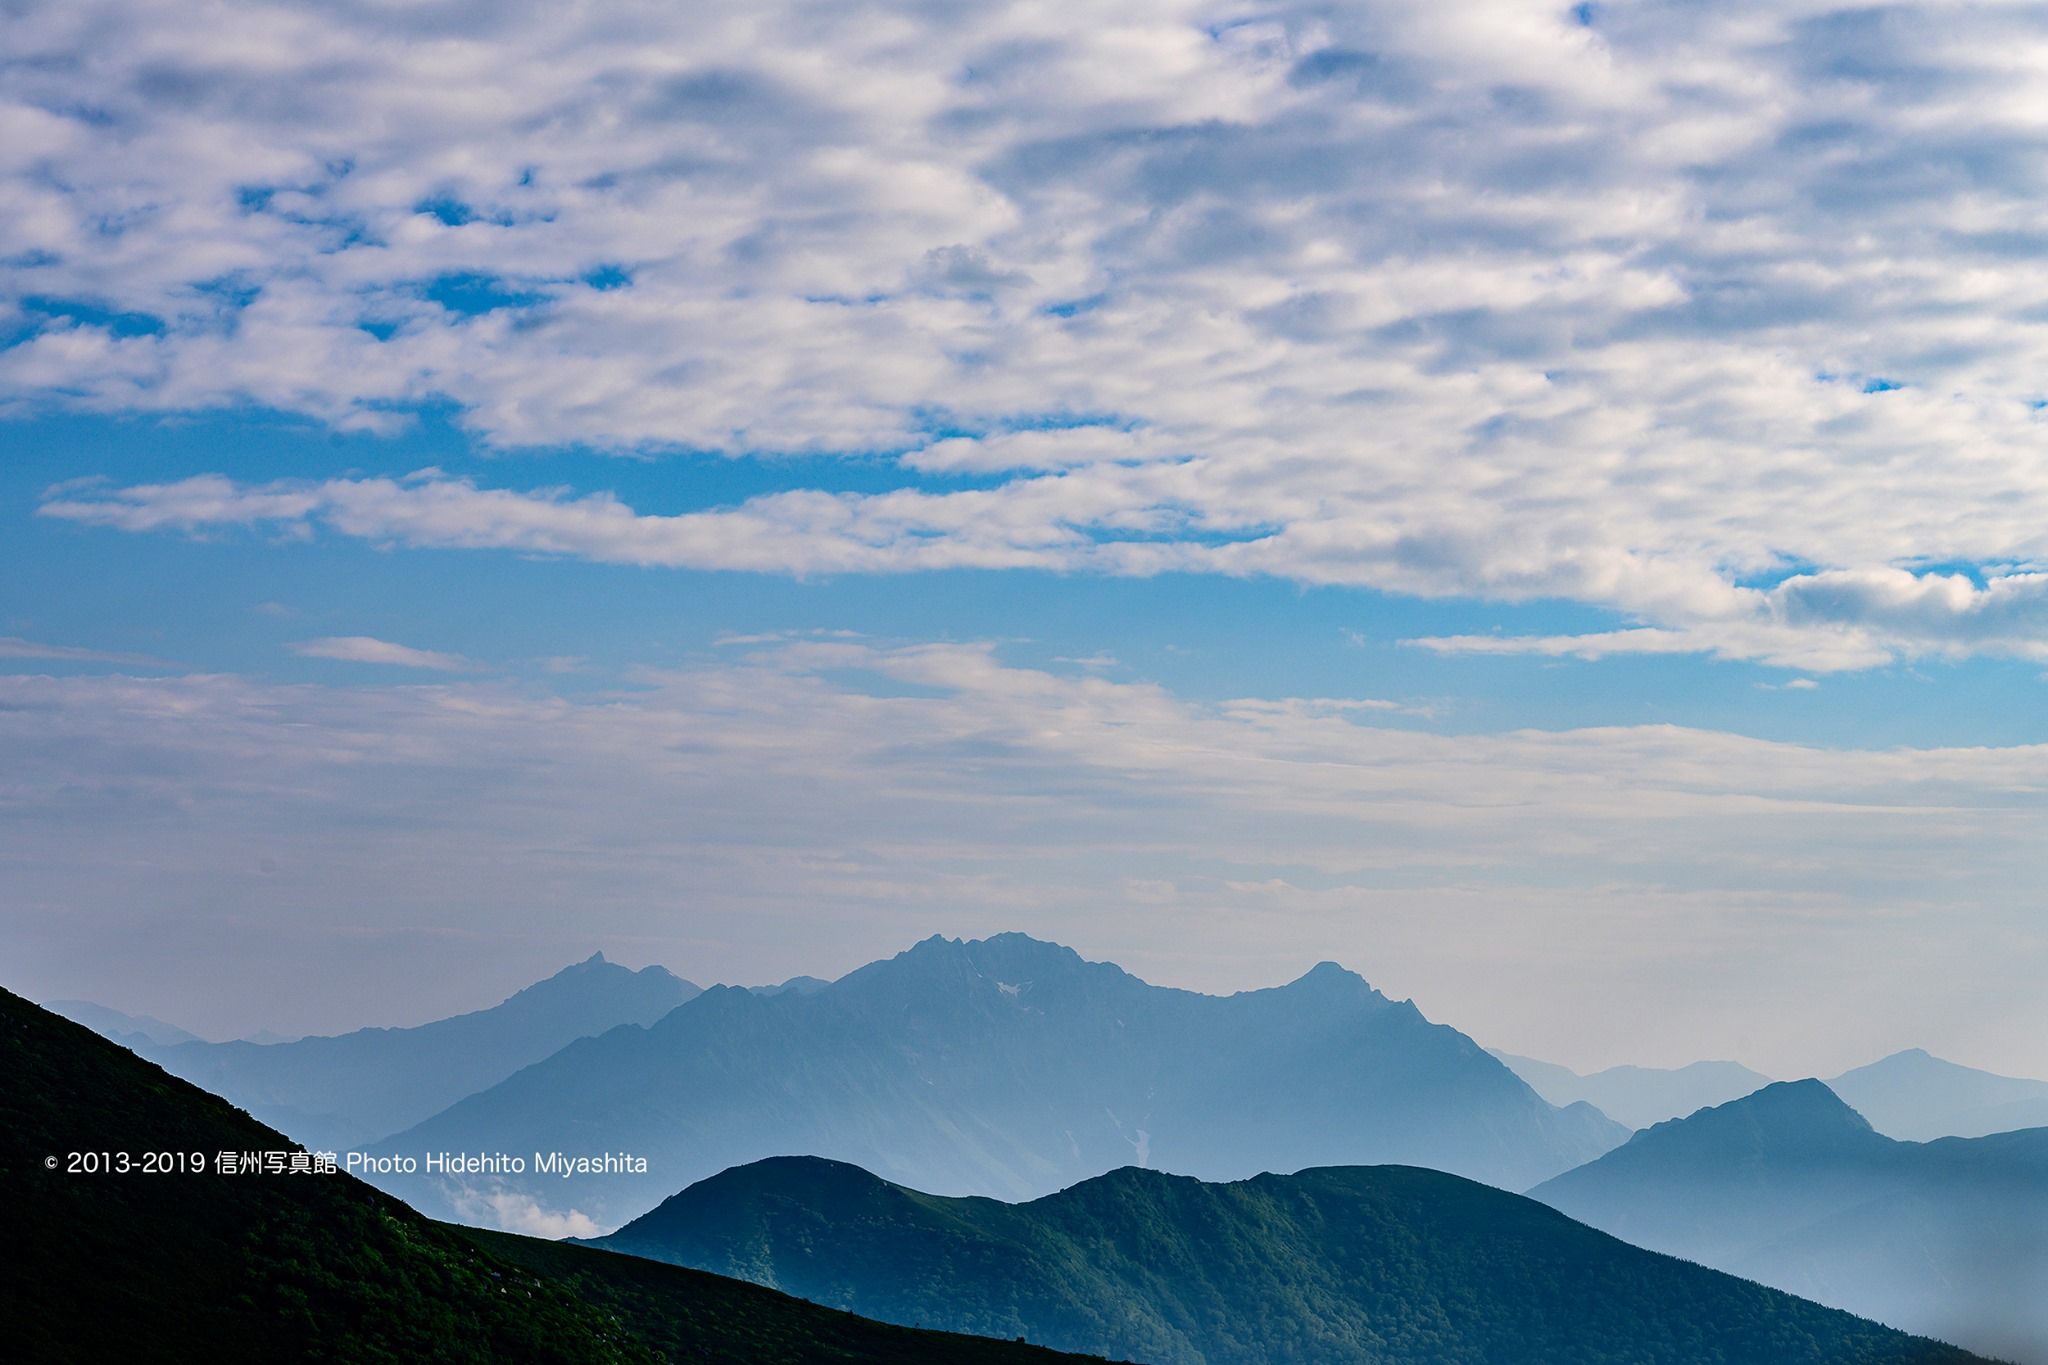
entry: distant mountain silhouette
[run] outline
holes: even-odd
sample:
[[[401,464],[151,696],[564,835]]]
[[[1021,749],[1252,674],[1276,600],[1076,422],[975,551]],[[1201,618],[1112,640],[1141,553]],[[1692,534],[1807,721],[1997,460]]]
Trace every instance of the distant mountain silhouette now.
[[[44,1008],[82,1025],[111,1040],[131,1048],[152,1046],[163,1047],[184,1043],[205,1041],[193,1033],[148,1015],[133,1015],[88,1001],[76,1000],[53,1000],[44,1002]]]
[[[860,1314],[1131,1357],[1162,1365],[1376,1365],[1565,1362],[1768,1362],[1772,1365],[1960,1361],[1966,1354],[1690,1264],[1631,1248],[1530,1200],[1438,1172],[1400,1166],[1324,1168],[1221,1185],[1127,1167],[1027,1204],[935,1197],[887,1183],[855,1167],[811,1158],[777,1158],[728,1171],[681,1192],[600,1245],[746,1278]]]
[[[59,1016],[0,990],[0,1187],[5,1189],[5,1229],[18,1272],[0,1276],[6,1360],[23,1364],[118,1361],[203,1365],[234,1361],[413,1362],[544,1365],[646,1365],[682,1360],[707,1365],[1083,1365],[1077,1359],[1030,1347],[879,1324],[730,1279],[595,1250],[437,1224],[344,1174],[221,1174],[211,1168],[217,1153],[292,1152],[287,1137]],[[62,1164],[71,1152],[195,1154],[205,1169],[80,1173]]]
[[[810,994],[830,986],[830,982],[812,976],[800,975],[774,985],[767,985],[748,988],[757,995],[770,996],[793,992],[800,994]]]
[[[2048,1128],[1922,1144],[1896,1141],[1879,1133],[1820,1081],[1773,1084],[1749,1097],[1638,1133],[1626,1145],[1531,1190],[1533,1197],[1633,1243],[1714,1266],[1892,1324],[2016,1360],[2048,1363]]]
[[[306,1035],[281,1033],[267,1028],[262,1028],[244,1037],[242,1041],[268,1046],[298,1041]]]
[[[583,1040],[382,1145],[390,1153],[491,1150],[637,1153],[650,1161],[649,1173],[565,1182],[545,1175],[510,1181],[524,1195],[616,1226],[686,1183],[763,1156],[802,1151],[850,1161],[943,1192],[1028,1198],[1129,1163],[1220,1179],[1336,1162],[1405,1161],[1521,1186],[1608,1149],[1627,1132],[1586,1106],[1557,1110],[1457,1030],[1428,1022],[1411,1003],[1390,1001],[1357,976],[1326,962],[1288,986],[1218,997],[1152,986],[1109,964],[1087,962],[1067,948],[1008,933],[975,943],[932,937],[896,957],[868,965],[821,989],[773,994],[714,987],[653,1025]],[[459,1209],[453,1190],[415,1179],[391,1186],[433,1209]]]
[[[278,1044],[193,1042],[137,1049],[170,1071],[249,1110],[252,1114],[313,1147],[337,1149],[361,1145],[398,1131],[558,1051],[568,1043],[625,1024],[646,1025],[699,993],[699,988],[655,966],[634,972],[595,955],[509,997],[495,1007],[410,1028],[375,1028]]]
[[[1877,1130],[1895,1138],[1922,1141],[1948,1136],[1971,1137],[2048,1125],[2048,1081],[2008,1077],[1955,1064],[1912,1048],[1829,1080],[1828,1086],[1865,1116]]]
[[[1673,1070],[1622,1065],[1583,1075],[1560,1065],[1489,1049],[1551,1104],[1588,1103],[1622,1124],[1639,1129],[1747,1095],[1770,1083],[1770,1078],[1732,1061],[1700,1061]]]

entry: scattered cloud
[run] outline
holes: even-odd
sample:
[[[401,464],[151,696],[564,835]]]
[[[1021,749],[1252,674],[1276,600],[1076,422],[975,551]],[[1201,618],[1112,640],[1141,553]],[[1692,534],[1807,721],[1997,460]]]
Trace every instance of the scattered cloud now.
[[[515,550],[637,565],[820,574],[970,567],[1084,569],[1129,576],[1190,569],[1238,575],[1265,572],[1250,540],[1204,543],[1114,539],[1124,481],[1137,472],[1118,470],[1048,476],[989,490],[871,494],[776,493],[724,508],[674,515],[641,514],[610,494],[519,493],[427,471],[402,479],[364,478],[248,485],[210,474],[161,485],[58,487],[39,505],[43,516],[134,531],[176,530],[197,534],[260,526],[305,536],[317,527],[383,544]],[[1717,582],[1616,587],[1617,602],[1670,623],[1574,635],[1421,637],[1409,643],[1437,652],[1597,659],[1617,654],[1706,654],[1824,672],[1868,668],[1904,658],[1991,655],[2048,660],[2048,573],[2016,568],[1973,578],[1968,573],[1880,568],[1794,573],[1767,589]],[[1447,579],[1416,578],[1410,588],[1436,596],[1461,590],[1456,570]]]
[[[177,668],[176,664],[145,654],[102,650],[33,641],[17,637],[0,637],[0,659],[39,660],[84,663],[98,663],[152,669]]]
[[[414,648],[365,636],[329,637],[293,643],[287,647],[301,657],[446,672],[467,671],[475,665],[458,655]]]
[[[1993,573],[1979,581],[1966,574],[1882,569],[1794,574],[1768,590],[1732,586],[1718,605],[1721,612],[1674,627],[1644,627],[1579,635],[1423,637],[1409,643],[1441,653],[1566,656],[1591,660],[1616,654],[1706,654],[1824,672],[1860,669],[1915,657],[1961,658],[1976,654],[2048,661],[2048,574],[2030,570]]]
[[[451,1192],[451,1203],[467,1223],[554,1241],[572,1237],[595,1237],[606,1231],[580,1210],[555,1211],[544,1207],[530,1195],[498,1188],[471,1188]]]

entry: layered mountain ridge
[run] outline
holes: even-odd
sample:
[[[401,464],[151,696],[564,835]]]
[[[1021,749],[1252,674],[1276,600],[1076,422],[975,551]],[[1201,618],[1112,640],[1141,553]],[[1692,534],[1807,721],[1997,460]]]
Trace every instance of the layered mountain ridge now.
[[[1643,1131],[1614,1151],[1532,1189],[1531,1196],[1632,1243],[1710,1265],[1904,1328],[2019,1361],[2048,1363],[2048,1128],[1919,1143],[1885,1137],[1820,1080],[1774,1083],[1745,1098]]]
[[[1953,1063],[1914,1047],[1834,1077],[1827,1085],[1890,1137],[1923,1142],[1947,1136],[1974,1137],[2032,1127],[2048,1126],[2048,1082],[2002,1075]]]
[[[360,1146],[413,1124],[586,1036],[624,1025],[648,1025],[699,993],[699,988],[655,965],[637,971],[606,961],[600,952],[512,995],[494,1007],[409,1028],[372,1028],[275,1044],[186,1042],[167,1047],[137,1045],[137,1050],[171,1072],[248,1109],[252,1114],[313,1147],[339,1149]]]
[[[1771,1078],[1733,1061],[1702,1061],[1675,1068],[1655,1068],[1621,1064],[1585,1075],[1558,1064],[1488,1049],[1548,1101],[1561,1106],[1583,1101],[1631,1128],[1639,1129],[1746,1095],[1770,1083]]]
[[[1333,1163],[1405,1161],[1518,1188],[1582,1162],[1622,1140],[1627,1131],[1585,1105],[1558,1110],[1457,1030],[1429,1022],[1410,1001],[1391,1001],[1355,974],[1325,962],[1288,985],[1219,997],[1150,985],[1116,967],[1016,933],[971,942],[933,937],[818,989],[767,994],[715,986],[651,1025],[584,1039],[379,1146],[381,1151],[630,1151],[648,1159],[649,1172],[564,1188],[544,1178],[502,1181],[523,1198],[614,1226],[694,1180],[767,1156],[802,1152],[844,1160],[941,1193],[1028,1199],[1127,1164],[1224,1179]],[[392,1186],[429,1209],[458,1209],[473,1187],[413,1178]]]

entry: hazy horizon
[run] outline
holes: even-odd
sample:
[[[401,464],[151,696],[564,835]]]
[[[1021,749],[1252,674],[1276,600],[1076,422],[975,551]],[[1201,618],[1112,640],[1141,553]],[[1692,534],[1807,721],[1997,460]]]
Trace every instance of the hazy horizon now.
[[[307,1029],[266,1022],[215,1029],[194,1028],[184,1018],[165,1018],[148,1009],[95,998],[65,997],[54,993],[34,998],[46,1000],[77,999],[136,1015],[149,1015],[218,1042],[266,1032],[285,1037],[345,1033],[364,1028],[406,1028],[498,1005],[515,993],[589,959],[587,954],[496,990],[471,981],[448,985],[449,998],[463,1002],[446,1007],[420,1007],[417,1001],[404,1002],[410,1012],[359,1018],[326,1027]],[[1708,1053],[1648,1061],[1636,1054],[1591,1060],[1526,1052],[1510,1040],[1504,1041],[1468,1027],[1462,1021],[1431,1009],[1427,1001],[1413,1001],[1432,1022],[1449,1025],[1472,1036],[1484,1047],[1561,1065],[1585,1075],[1618,1066],[1677,1068],[1701,1061],[1751,1063],[1745,1057]],[[766,987],[803,976],[832,981],[859,967],[906,952],[914,945],[907,943],[830,971],[795,971],[761,977],[710,975],[682,970],[669,963],[629,960],[601,949],[592,950],[607,961],[635,972],[657,966],[699,986]],[[1841,1054],[1851,1060],[1755,1068],[1776,1079],[1826,1078],[1903,1051],[1920,1048],[1956,1064],[1994,1072],[1999,1068],[1914,1042],[1898,1047],[1862,1054],[1851,1049]],[[1237,985],[1201,985],[1151,976],[1127,963],[1090,953],[1064,941],[1053,940],[1076,950],[1086,962],[1110,961],[1150,985],[1220,995],[1279,987],[1300,979],[1326,958],[1304,963],[1299,970],[1278,978]],[[1351,963],[1339,964],[1394,1000],[1410,999]],[[213,994],[208,997],[221,1018],[245,1018],[247,1008]],[[989,935],[947,935],[934,930],[941,938],[964,939]],[[1796,1048],[1786,1048],[1787,1055],[1798,1055]],[[1025,930],[990,930],[990,934]]]

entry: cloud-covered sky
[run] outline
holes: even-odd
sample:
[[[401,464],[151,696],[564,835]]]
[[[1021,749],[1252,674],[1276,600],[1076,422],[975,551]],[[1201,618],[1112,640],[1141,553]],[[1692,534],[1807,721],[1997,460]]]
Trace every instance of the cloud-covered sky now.
[[[452,1005],[447,966],[480,953],[485,998],[589,939],[702,976],[826,971],[935,930],[1029,927],[1193,985],[1253,985],[1334,955],[1507,1047],[1618,1062],[1612,1039],[1790,1056],[1726,1021],[1772,1013],[1831,1056],[1876,1014],[1975,1057],[2048,1070],[2028,927],[2041,882],[2028,845],[2048,648],[2047,15],[2032,5],[1729,3],[986,4],[68,3],[0,14],[0,688],[14,692],[0,861],[23,870],[7,945],[51,988],[233,1028],[350,1024],[341,995],[243,996],[115,968],[121,936],[280,972],[323,935],[357,933],[364,974],[401,933],[441,937],[371,998]],[[267,960],[225,925],[268,925]],[[1663,1001],[1676,1022],[1660,1035],[1632,1022]]]

